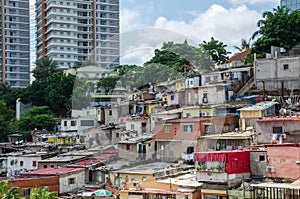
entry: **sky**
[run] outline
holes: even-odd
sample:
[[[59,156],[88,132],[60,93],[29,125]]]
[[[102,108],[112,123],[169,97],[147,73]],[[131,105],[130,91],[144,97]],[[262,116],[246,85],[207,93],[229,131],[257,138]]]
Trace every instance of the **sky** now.
[[[121,48],[121,63],[137,64],[140,65],[151,58],[154,54],[154,49],[160,48],[163,41],[173,41],[176,43],[182,42],[188,38],[190,44],[197,46],[204,41],[208,41],[213,37],[227,45],[227,50],[232,52],[233,55],[236,51],[232,46],[240,46],[241,42],[243,38],[248,40],[257,29],[257,21],[262,18],[263,11],[271,11],[280,4],[280,0],[183,0],[120,0],[120,16]],[[140,33],[142,30],[143,34]]]
[[[211,36],[227,45],[227,50],[232,52],[232,54],[236,52],[233,46],[240,46],[241,42],[243,38],[248,40],[257,29],[257,21],[262,18],[263,11],[271,11],[280,4],[278,0],[183,0],[120,0],[120,40],[121,48],[120,56],[121,64],[134,64],[141,65],[145,62],[151,59],[154,54],[154,50],[161,48],[163,42],[170,41],[177,43],[182,43],[186,38],[189,44],[197,46],[204,41],[209,41]],[[31,19],[34,20],[34,0],[31,0]],[[34,32],[32,33],[32,40],[34,44]],[[34,29],[34,23],[32,23],[32,29]],[[35,45],[32,45],[33,50]]]

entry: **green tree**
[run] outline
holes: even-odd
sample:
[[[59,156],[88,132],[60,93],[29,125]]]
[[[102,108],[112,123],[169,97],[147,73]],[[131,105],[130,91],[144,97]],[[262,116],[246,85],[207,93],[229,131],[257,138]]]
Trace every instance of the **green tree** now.
[[[8,108],[4,100],[0,100],[0,130],[1,134],[0,141],[1,142],[7,141],[7,135],[14,133],[16,129],[14,124],[15,120],[14,117],[15,119],[14,111]]]
[[[31,191],[30,195],[30,199],[53,199],[57,197],[58,196],[57,192],[50,192],[48,191],[48,187],[45,187],[43,188],[41,194],[39,188],[33,188]]]
[[[160,64],[171,67],[173,69],[180,72],[184,72],[183,71],[181,64],[182,60],[184,59],[180,57],[180,56],[175,53],[168,50],[160,50],[156,49],[154,53],[155,54],[154,57],[152,57],[150,61],[146,62],[145,65],[152,64]]]
[[[259,30],[254,33],[252,37],[260,36],[255,42],[253,51],[257,53],[263,53],[270,52],[271,46],[284,47],[287,51],[291,49],[300,42],[300,11],[298,10],[289,11],[286,7],[278,7],[273,9],[273,12],[268,11],[263,13],[263,19],[259,20],[257,24]]]
[[[200,48],[201,47],[207,51],[208,51],[211,57],[216,64],[220,64],[225,62],[228,58],[228,54],[232,53],[226,50],[227,45],[224,44],[224,43],[214,39],[212,36],[211,39],[209,42],[203,41],[204,42],[200,44]]]
[[[48,105],[46,100],[47,94],[47,89],[48,83],[45,81],[36,81],[38,80],[34,81],[29,85],[20,96],[21,101],[26,104],[28,103],[32,103],[33,106],[46,106]]]
[[[43,57],[39,59],[35,62],[36,67],[32,70],[33,76],[35,77],[37,81],[46,81],[49,76],[57,71],[57,66],[58,68],[57,62],[48,57]]]
[[[87,82],[86,80],[80,78],[76,78],[76,82],[75,80],[73,91],[72,94],[71,103],[72,107],[69,108],[72,108],[73,106],[73,109],[80,109],[85,108],[90,105],[91,101],[91,96],[94,92],[95,88],[95,84],[91,82]]]
[[[55,126],[57,122],[54,115],[49,108],[50,107],[44,106],[39,107],[35,106],[30,109],[30,110],[23,114],[17,122],[20,131],[30,131],[35,129],[35,128],[40,130],[45,129],[51,131],[53,131]]]
[[[6,102],[7,106],[8,107],[13,110],[15,110],[16,106],[16,100],[21,96],[25,89],[21,88],[18,88],[12,89],[8,83],[2,83],[4,84],[0,84],[0,99],[2,99]]]
[[[114,77],[108,76],[110,77],[107,77],[100,79],[98,83],[97,82],[97,87],[103,89],[106,94],[108,94],[112,92],[116,85],[118,80],[120,79],[118,77]]]
[[[235,46],[233,46],[233,47],[241,52],[243,51],[251,48],[251,42],[252,38],[251,38],[247,40],[245,39],[241,39],[241,47]]]
[[[65,117],[70,108],[69,100],[72,98],[74,82],[75,82],[76,76],[72,75],[66,75],[62,72],[56,72],[49,77],[46,83],[47,83],[46,90],[46,105],[50,107],[50,108],[56,116],[61,116]]]
[[[116,67],[116,70],[119,76],[125,75],[125,74],[139,66],[135,65],[120,65]]]
[[[184,71],[188,70],[192,68],[197,69],[201,72],[207,72],[211,71],[213,64],[208,52],[202,48],[198,48],[194,46],[188,44],[188,43],[186,39],[183,43],[179,43],[167,42],[163,43],[162,50],[166,50],[170,52],[174,53],[180,56],[181,60],[181,70]]]
[[[4,180],[6,181],[1,181],[0,184],[0,198],[3,199],[20,199],[23,197],[20,197],[20,189],[17,187],[13,187],[9,188],[10,183],[11,185],[11,180]]]

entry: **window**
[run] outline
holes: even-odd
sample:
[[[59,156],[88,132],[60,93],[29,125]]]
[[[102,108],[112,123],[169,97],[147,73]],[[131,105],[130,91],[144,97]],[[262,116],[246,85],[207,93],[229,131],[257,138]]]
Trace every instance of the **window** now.
[[[30,196],[30,188],[24,188],[24,194],[25,198],[26,196]]]
[[[36,167],[37,165],[37,161],[33,161],[32,164],[33,167]]]
[[[24,163],[23,161],[20,161],[20,165],[21,167],[25,164]]]
[[[134,124],[131,124],[131,130],[134,130]]]
[[[109,116],[112,116],[112,110],[109,110]]]
[[[44,165],[44,168],[47,168],[47,165]]]
[[[212,129],[211,130],[211,125],[205,125],[205,131],[206,133],[210,133]]]
[[[203,93],[202,101],[203,103],[207,103],[208,102],[207,93]]]
[[[74,184],[75,184],[75,178],[69,178],[68,181],[69,185]]]
[[[183,128],[183,132],[192,132],[192,125],[184,125]]]
[[[194,152],[194,147],[187,147],[187,154],[190,154]]]
[[[175,100],[175,96],[173,94],[171,97],[171,101],[174,101]]]
[[[72,120],[71,122],[71,126],[76,126],[76,120]]]
[[[126,144],[126,150],[130,150],[130,144]]]
[[[191,117],[191,113],[186,113],[186,117],[189,118]]]
[[[263,155],[259,155],[259,161],[265,161],[265,156]]]
[[[198,99],[198,93],[194,93],[194,99]]]
[[[169,133],[170,131],[170,125],[164,125],[164,133]]]
[[[64,121],[64,126],[67,126],[67,121]]]
[[[289,65],[288,64],[284,64],[283,67],[284,70],[288,70],[289,69]]]
[[[273,127],[273,133],[275,134],[279,134],[283,132],[282,129],[282,127]]]

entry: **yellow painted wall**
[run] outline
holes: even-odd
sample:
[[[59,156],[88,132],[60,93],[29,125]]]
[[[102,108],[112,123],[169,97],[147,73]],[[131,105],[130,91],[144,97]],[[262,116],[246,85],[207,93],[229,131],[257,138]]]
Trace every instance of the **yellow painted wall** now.
[[[162,101],[167,103],[167,95],[163,95],[165,96],[162,96]]]
[[[182,110],[182,115],[183,117],[187,117],[187,113],[188,115],[189,113],[190,117],[199,117],[200,113],[200,111],[198,107],[196,109],[196,107],[192,109],[192,108],[185,109],[184,107]]]
[[[205,112],[209,115],[206,116],[216,116],[215,109],[213,108],[200,108],[200,112]]]
[[[176,90],[179,91],[186,89],[185,88],[185,81],[183,81],[185,80],[181,81],[176,82],[175,86],[176,84]]]
[[[146,108],[146,112],[147,114],[151,114],[151,112],[152,108],[159,105],[158,103],[153,103],[155,104],[147,104]]]
[[[263,117],[263,112],[260,110],[241,110],[240,113],[240,117],[243,118],[258,118]]]

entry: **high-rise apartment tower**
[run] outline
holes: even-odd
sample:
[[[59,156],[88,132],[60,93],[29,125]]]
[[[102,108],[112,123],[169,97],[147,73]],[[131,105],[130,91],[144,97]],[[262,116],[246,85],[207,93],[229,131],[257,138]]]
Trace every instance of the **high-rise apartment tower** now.
[[[7,82],[12,88],[25,87],[29,85],[30,81],[30,35],[29,20],[29,0],[1,0],[0,9],[1,15],[0,22],[0,63],[1,65],[0,72],[1,83]]]
[[[280,2],[280,6],[282,7],[286,7],[290,9],[291,10],[293,10],[300,9],[300,0],[281,0]]]
[[[98,67],[112,69],[119,64],[119,0],[37,0],[36,5],[37,39],[37,59],[45,56],[50,57],[58,62],[59,68],[69,68],[74,66],[76,62],[88,60],[96,64]]]

